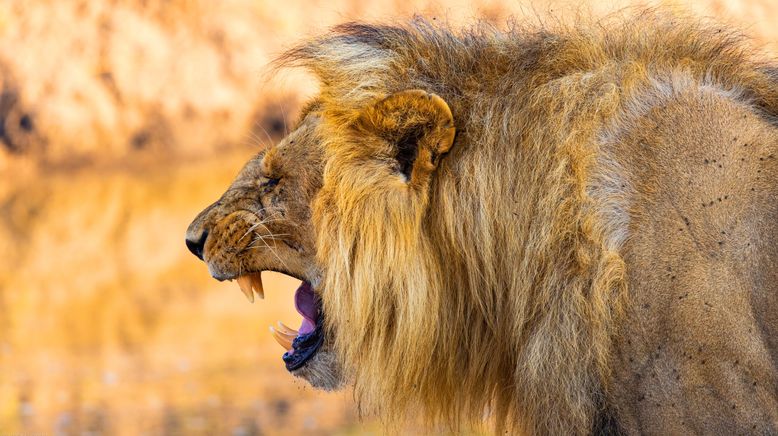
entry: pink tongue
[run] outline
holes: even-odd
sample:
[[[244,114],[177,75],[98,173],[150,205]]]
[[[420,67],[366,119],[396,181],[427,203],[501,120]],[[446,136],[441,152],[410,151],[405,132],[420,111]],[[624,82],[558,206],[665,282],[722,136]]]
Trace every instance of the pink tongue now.
[[[313,332],[315,328],[318,312],[316,301],[316,297],[309,283],[303,282],[297,290],[295,294],[295,307],[299,314],[303,315],[303,320],[299,330],[299,336]]]

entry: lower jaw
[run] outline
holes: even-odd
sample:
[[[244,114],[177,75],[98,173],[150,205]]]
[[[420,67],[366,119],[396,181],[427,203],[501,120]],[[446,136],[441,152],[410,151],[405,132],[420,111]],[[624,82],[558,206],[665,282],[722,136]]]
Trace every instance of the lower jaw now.
[[[297,336],[292,341],[291,348],[286,351],[283,356],[283,360],[286,366],[287,370],[292,371],[299,369],[305,365],[319,350],[323,343],[324,336],[323,327],[323,316],[321,308],[321,302],[310,284],[304,281],[298,288],[295,293],[295,306],[297,310],[303,317],[303,321]]]

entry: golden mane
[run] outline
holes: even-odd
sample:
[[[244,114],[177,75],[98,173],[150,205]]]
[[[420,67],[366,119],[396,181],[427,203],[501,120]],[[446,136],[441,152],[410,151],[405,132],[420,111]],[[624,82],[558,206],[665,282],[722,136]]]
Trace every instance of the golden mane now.
[[[488,410],[499,429],[550,434],[589,433],[597,424],[592,421],[608,386],[611,341],[626,300],[625,264],[619,252],[624,237],[617,222],[601,217],[604,206],[595,191],[612,175],[592,173],[602,136],[619,128],[617,116],[658,79],[679,74],[735,91],[769,114],[778,114],[778,77],[739,34],[715,25],[648,10],[626,20],[622,17],[572,26],[514,26],[502,31],[483,23],[461,32],[419,18],[406,25],[344,24],[289,51],[279,64],[307,66],[321,80],[322,135],[327,156],[324,183],[313,210],[319,257],[324,266],[323,305],[334,346],[355,383],[355,394],[362,408],[394,419],[414,409],[426,418],[453,426],[480,421]],[[437,94],[450,105],[457,131],[455,144],[426,188],[399,183],[387,174],[389,166],[370,164],[379,144],[355,138],[349,129],[366,106],[394,92],[416,88]]]

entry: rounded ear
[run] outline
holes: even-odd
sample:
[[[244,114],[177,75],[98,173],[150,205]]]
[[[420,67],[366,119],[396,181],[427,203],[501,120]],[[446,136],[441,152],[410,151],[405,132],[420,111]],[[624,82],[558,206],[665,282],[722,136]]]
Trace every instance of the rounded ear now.
[[[392,94],[365,109],[356,120],[356,127],[363,133],[377,136],[388,143],[394,155],[399,173],[403,175],[408,182],[420,181],[436,169],[442,155],[449,151],[453,144],[456,131],[451,111],[447,103],[437,95],[415,89],[402,91]]]

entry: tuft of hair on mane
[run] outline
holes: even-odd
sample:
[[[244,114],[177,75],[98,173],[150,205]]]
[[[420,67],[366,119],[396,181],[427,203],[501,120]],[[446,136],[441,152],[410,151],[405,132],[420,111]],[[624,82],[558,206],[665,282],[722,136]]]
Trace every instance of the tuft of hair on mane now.
[[[381,415],[391,422],[412,412],[455,431],[489,417],[499,431],[551,434],[590,433],[608,388],[610,345],[625,299],[625,265],[618,251],[623,240],[598,217],[599,202],[589,194],[593,164],[598,152],[597,138],[624,105],[657,76],[677,72],[739,92],[769,113],[778,114],[778,78],[745,38],[725,27],[661,10],[647,10],[569,25],[513,24],[504,30],[482,23],[460,31],[419,18],[401,25],[343,24],[284,53],[276,66],[302,66],[313,72],[322,84],[317,103],[323,114],[322,136],[328,153],[323,186],[314,206],[319,258],[324,268],[323,299],[327,328],[344,366],[353,379],[359,408]],[[457,129],[457,141],[442,162],[427,190],[411,191],[399,188],[380,163],[373,162],[352,142],[347,129],[365,106],[396,91],[418,88],[437,94],[450,105]]]

